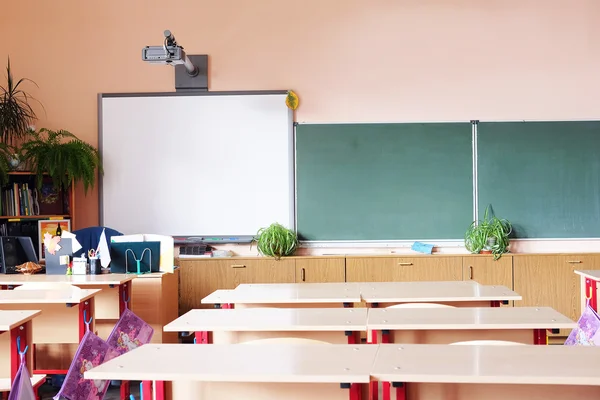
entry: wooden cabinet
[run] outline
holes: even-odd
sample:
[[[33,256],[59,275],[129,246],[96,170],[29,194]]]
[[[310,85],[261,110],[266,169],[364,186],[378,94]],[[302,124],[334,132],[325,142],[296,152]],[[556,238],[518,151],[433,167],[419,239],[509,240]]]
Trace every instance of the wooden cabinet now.
[[[500,259],[496,260],[488,256],[477,256],[466,256],[462,257],[463,275],[463,280],[473,280],[483,285],[501,285],[513,289],[513,264],[512,257],[504,255]],[[513,306],[512,300],[507,306]]]
[[[345,282],[345,258],[316,258],[308,258],[296,259],[295,264],[295,272],[296,270],[295,282],[300,283],[341,282]]]
[[[181,288],[179,308],[180,315],[195,308],[209,308],[213,306],[201,304],[201,299],[218,289],[233,289],[241,283],[295,283],[295,259],[283,259],[279,260],[269,259],[255,259],[229,258],[227,259],[193,260],[180,260],[181,270]]]
[[[514,269],[514,290],[523,297],[523,301],[515,301],[515,306],[546,306],[551,307],[575,321],[580,317],[580,301],[579,278],[573,271],[586,262],[591,262],[588,257],[574,255],[521,255],[513,257]],[[565,336],[569,334],[569,330],[561,330],[560,336]]]
[[[458,256],[431,256],[429,257],[348,257],[346,260],[346,280],[349,282],[374,282],[397,281],[401,282],[418,281],[445,281],[462,280],[462,258]]]

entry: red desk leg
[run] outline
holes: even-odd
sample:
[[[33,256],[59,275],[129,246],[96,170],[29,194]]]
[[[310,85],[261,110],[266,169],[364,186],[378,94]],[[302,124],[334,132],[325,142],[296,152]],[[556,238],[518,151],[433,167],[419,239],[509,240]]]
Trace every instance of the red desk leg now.
[[[196,333],[195,331],[195,336],[194,343],[197,344],[208,344],[212,343],[212,341],[211,332],[205,331],[197,331]]]
[[[586,299],[588,300],[590,307],[596,311],[598,311],[597,304],[597,282],[588,278],[586,278],[585,283],[585,291]]]
[[[534,345],[546,345],[547,343],[547,334],[545,329],[535,329],[533,330],[534,340]]]
[[[125,283],[118,286],[119,306],[120,316],[122,316],[126,309],[131,306],[131,286],[129,283]],[[121,400],[129,400],[130,392],[130,386],[129,381],[121,381],[120,392]]]
[[[142,384],[142,399],[145,400],[151,400],[153,399],[152,394],[152,381],[143,381]]]
[[[164,400],[165,398],[165,382],[163,381],[154,381],[155,400]]]
[[[402,383],[397,383],[393,386],[395,386],[396,392],[396,400],[406,400],[406,384]]]
[[[379,388],[379,381],[369,381],[369,394],[370,400],[378,400]],[[371,332],[370,339],[368,336],[367,341],[371,344],[378,344],[378,334],[376,330],[372,330]],[[371,303],[368,305],[372,308],[378,308],[379,304],[377,303]]]
[[[10,355],[10,369],[11,383],[13,382],[21,363],[19,351],[18,346],[19,342],[21,349],[21,351],[25,351],[26,346],[30,346],[29,339],[30,333],[28,328],[30,328],[29,322],[18,326],[14,328],[10,331],[10,344],[11,348]],[[31,349],[27,350],[31,352]]]
[[[500,301],[491,301],[491,307],[500,307]]]
[[[349,392],[349,400],[362,400],[362,389],[361,384],[356,383],[352,383]]]

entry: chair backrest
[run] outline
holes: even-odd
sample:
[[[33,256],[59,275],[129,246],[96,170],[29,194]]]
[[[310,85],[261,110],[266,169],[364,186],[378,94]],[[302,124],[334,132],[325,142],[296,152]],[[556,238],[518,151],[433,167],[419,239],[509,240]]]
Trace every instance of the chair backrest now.
[[[499,346],[508,345],[526,345],[523,343],[509,341],[495,340],[473,340],[471,341],[465,341],[450,343],[450,345],[501,345]]]
[[[453,306],[444,304],[434,303],[402,303],[398,304],[386,307],[387,308],[456,308]]]
[[[116,236],[120,236],[124,235],[120,232],[111,228],[99,226],[93,226],[76,230],[72,232],[76,237],[82,248],[73,254],[75,257],[79,257],[84,254],[87,256],[90,249],[95,249],[97,248],[103,229],[105,232],[107,243],[110,250],[111,237]]]
[[[65,282],[28,282],[14,288],[14,290],[56,290],[71,291],[75,291],[82,290],[78,287]]]
[[[291,337],[287,338],[269,338],[250,340],[250,341],[239,343],[241,344],[258,345],[281,344],[306,344],[325,345],[329,345],[330,343],[323,341],[313,339],[303,338],[298,338]]]

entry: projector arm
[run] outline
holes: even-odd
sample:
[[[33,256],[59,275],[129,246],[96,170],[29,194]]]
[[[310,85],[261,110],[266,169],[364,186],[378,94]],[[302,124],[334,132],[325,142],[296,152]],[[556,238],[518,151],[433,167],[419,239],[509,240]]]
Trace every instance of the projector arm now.
[[[207,56],[202,56],[186,55],[183,47],[178,44],[174,36],[170,30],[164,30],[164,41],[162,46],[147,46],[142,49],[142,61],[154,64],[170,65],[175,66],[176,90],[200,90],[204,91],[208,89],[207,64]]]

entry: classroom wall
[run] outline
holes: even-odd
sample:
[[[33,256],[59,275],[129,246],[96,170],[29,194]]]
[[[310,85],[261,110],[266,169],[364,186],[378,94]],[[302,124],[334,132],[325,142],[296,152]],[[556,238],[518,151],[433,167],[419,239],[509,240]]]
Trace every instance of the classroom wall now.
[[[152,0],[54,1],[14,0],[3,3],[0,18],[0,64],[10,55],[15,75],[33,79],[40,88],[30,87],[30,93],[43,102],[47,114],[41,113],[37,127],[64,128],[97,145],[97,93],[102,92],[173,91],[173,72],[170,67],[145,64],[141,60],[141,48],[162,43],[164,29],[170,29],[189,54],[209,54],[210,90],[294,89],[301,98],[295,120],[311,122],[346,121],[430,121],[484,119],[583,119],[600,117],[600,2],[593,0],[306,0],[293,2],[277,0],[172,0],[167,2]],[[81,188],[77,193],[77,227],[98,223],[97,192],[84,196]]]

